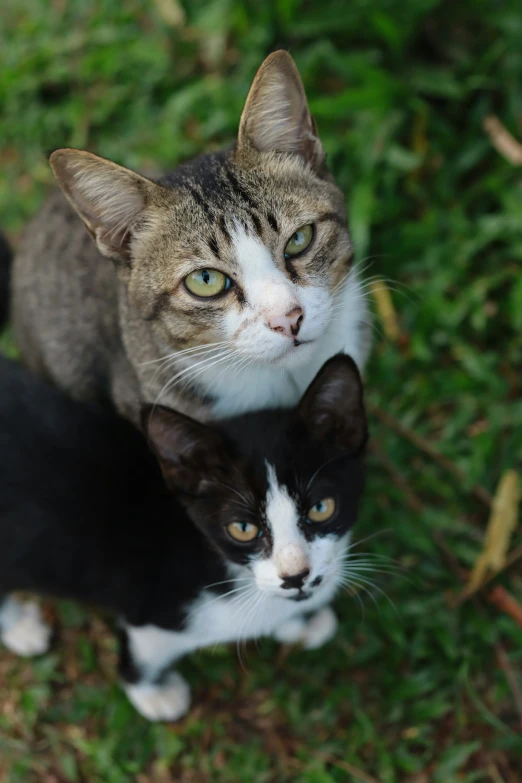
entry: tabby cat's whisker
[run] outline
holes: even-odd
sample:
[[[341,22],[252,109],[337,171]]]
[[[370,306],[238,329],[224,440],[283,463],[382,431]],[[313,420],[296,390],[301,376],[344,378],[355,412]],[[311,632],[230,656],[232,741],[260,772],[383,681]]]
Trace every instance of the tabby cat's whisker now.
[[[230,340],[223,341],[195,346],[168,354],[159,358],[139,363],[137,366],[144,366],[161,362],[165,362],[171,359],[175,359],[187,355],[199,352],[203,352],[213,350],[224,345],[231,344]]]
[[[204,359],[174,375],[162,388],[156,399],[154,405],[158,404],[163,395],[170,389],[176,386],[184,378],[190,373],[201,367],[203,365],[202,371],[211,366],[217,361],[216,356],[211,356]],[[232,352],[228,349],[226,349],[219,354],[220,360],[228,358]]]
[[[188,371],[182,375],[184,376],[179,378],[171,386],[171,388],[176,386],[183,380],[186,384],[182,387],[182,391],[198,377],[204,373],[205,371],[218,364],[231,360],[234,356],[234,352],[229,351],[223,356],[219,356],[219,358],[211,357],[214,360],[206,363],[201,362],[204,365],[197,370],[195,365],[192,369],[196,371],[191,373]]]

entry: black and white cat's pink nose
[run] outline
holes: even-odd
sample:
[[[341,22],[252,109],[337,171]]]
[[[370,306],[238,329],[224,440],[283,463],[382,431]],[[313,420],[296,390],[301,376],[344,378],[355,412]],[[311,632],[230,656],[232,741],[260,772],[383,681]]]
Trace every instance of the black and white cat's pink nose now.
[[[290,589],[295,588],[300,589],[303,587],[304,583],[310,572],[308,568],[297,574],[293,575],[282,575],[282,583],[281,587],[284,589]]]
[[[299,332],[304,316],[303,310],[300,306],[296,306],[283,315],[270,315],[267,320],[267,325],[271,330],[292,338],[296,337]]]

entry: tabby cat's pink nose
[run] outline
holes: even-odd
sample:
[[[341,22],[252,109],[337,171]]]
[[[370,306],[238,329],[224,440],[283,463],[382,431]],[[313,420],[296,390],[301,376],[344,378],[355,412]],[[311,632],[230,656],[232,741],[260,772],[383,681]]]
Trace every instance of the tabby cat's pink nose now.
[[[300,327],[304,317],[302,307],[296,306],[286,314],[281,316],[270,316],[268,320],[268,325],[270,329],[290,337],[295,337],[299,332]]]

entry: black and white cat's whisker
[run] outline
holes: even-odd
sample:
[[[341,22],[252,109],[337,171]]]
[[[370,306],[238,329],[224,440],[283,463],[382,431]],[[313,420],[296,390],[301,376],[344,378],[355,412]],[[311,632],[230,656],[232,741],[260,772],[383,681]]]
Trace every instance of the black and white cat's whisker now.
[[[345,558],[342,562],[342,567],[359,568],[371,568],[385,570],[399,573],[403,570],[400,565],[394,563],[372,558],[357,558],[353,556]]]
[[[357,563],[351,566],[348,560],[341,568],[342,573],[357,574],[374,574],[377,576],[390,577],[394,579],[399,579],[407,582],[413,586],[416,586],[416,582],[405,573],[403,567],[397,564],[395,565],[377,562],[371,561],[367,563]]]
[[[386,561],[394,564],[400,567],[400,563],[396,559],[384,554],[365,551],[361,552],[352,552],[351,549],[354,546],[351,544],[349,550],[341,553],[337,556],[336,560],[352,559],[357,558],[365,558],[372,560]],[[355,544],[360,543],[357,540]]]
[[[219,594],[213,598],[205,602],[205,607],[209,606],[220,600],[224,600],[231,596],[246,590],[248,589],[248,585],[242,585],[232,589],[225,593]],[[186,618],[187,621],[197,615],[200,610],[199,606],[196,606],[196,608],[189,612]]]
[[[246,509],[251,510],[253,506],[254,500],[253,495],[249,500],[245,495],[235,488],[223,482],[216,479],[214,479],[209,482],[211,483],[229,490],[240,499],[243,503]]]
[[[346,552],[349,552],[357,547],[361,546],[362,544],[381,536],[395,533],[394,532],[392,527],[377,531],[361,539],[359,539],[349,544],[346,548]]]
[[[340,573],[344,575],[371,575],[392,577],[394,578],[403,576],[395,570],[382,569],[376,568],[372,565],[367,566],[341,568]]]
[[[399,570],[389,567],[380,568],[372,563],[366,565],[364,564],[360,566],[351,566],[341,567],[340,571],[341,573],[360,574],[372,574],[385,576],[395,578],[407,579],[407,577]]]
[[[249,639],[253,638],[257,640],[257,635],[252,636],[250,632],[250,627],[255,618],[257,613],[261,609],[263,602],[264,604],[265,597],[263,593],[258,593],[250,608],[245,620],[243,633],[244,635],[244,645],[245,653],[247,650],[247,643]]]
[[[401,572],[405,568],[395,559],[379,553],[361,552],[352,552],[348,551],[339,555],[338,556],[335,561],[337,563],[341,561],[347,564],[360,565],[367,565],[372,564],[378,566],[389,567]]]
[[[359,606],[361,613],[361,621],[364,622],[366,614],[364,603],[358,591],[355,587],[348,583],[344,584],[341,580],[340,584],[343,589],[347,591],[350,596],[356,600]]]
[[[235,596],[229,600],[230,606],[234,611],[231,618],[234,623],[240,611],[244,611],[246,607],[250,604],[250,602],[258,593],[258,589],[251,577],[246,579],[251,583],[248,585],[242,585],[242,590],[237,592]],[[214,651],[220,642],[218,641],[212,646]],[[226,596],[218,596],[218,598],[222,598]]]
[[[320,472],[326,467],[336,461],[346,456],[346,453],[342,453],[336,455],[329,459],[325,460],[316,470],[311,477],[307,483],[306,488],[307,492],[313,482],[317,477]]]
[[[397,616],[400,617],[400,613],[396,605],[385,591],[380,588],[376,583],[366,577],[359,574],[347,574],[342,578],[355,586],[359,586],[370,594],[369,589],[373,589],[386,600],[393,609]]]
[[[264,597],[263,594],[256,591],[246,602],[244,606],[238,608],[245,613],[238,631],[236,646],[238,658],[241,668],[246,672],[241,650],[242,648],[246,651],[246,645],[249,638],[248,631],[248,627],[255,615],[257,609]]]
[[[340,580],[339,585],[351,595],[354,596],[354,593],[358,595],[361,602],[362,600],[360,593],[362,592],[370,597],[378,612],[380,612],[380,608],[377,600],[374,594],[365,586],[353,580]]]
[[[214,587],[235,583],[242,582],[252,582],[252,576],[246,577],[231,577],[227,579],[209,584],[210,585],[205,585],[204,589],[208,590]]]

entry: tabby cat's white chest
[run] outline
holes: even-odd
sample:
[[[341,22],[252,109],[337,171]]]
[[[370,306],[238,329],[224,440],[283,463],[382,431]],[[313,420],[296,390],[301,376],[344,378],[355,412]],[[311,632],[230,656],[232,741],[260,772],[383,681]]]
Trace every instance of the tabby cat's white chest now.
[[[361,371],[370,349],[368,333],[369,315],[366,299],[362,294],[362,285],[356,274],[351,273],[341,297],[336,299],[335,310],[324,333],[317,341],[305,362],[293,369],[276,366],[257,365],[252,363],[239,371],[235,369],[213,368],[201,372],[199,381],[216,399],[213,408],[213,416],[219,419],[254,410],[276,407],[289,407],[295,405],[326,360],[337,353],[342,352],[351,356]]]

